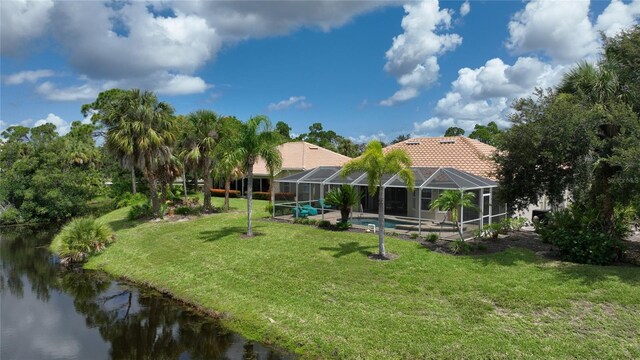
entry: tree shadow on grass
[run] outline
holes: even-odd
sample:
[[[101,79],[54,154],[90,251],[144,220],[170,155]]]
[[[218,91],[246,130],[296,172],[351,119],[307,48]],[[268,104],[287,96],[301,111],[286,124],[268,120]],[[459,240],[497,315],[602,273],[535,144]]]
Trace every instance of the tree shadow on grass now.
[[[142,221],[133,221],[125,219],[118,219],[120,220],[116,220],[108,222],[107,224],[115,231],[132,228],[142,223],[140,222]]]
[[[608,281],[615,279],[633,286],[640,286],[640,267],[629,265],[616,265],[608,266],[590,265],[559,261],[558,259],[544,257],[530,250],[518,248],[513,248],[495,254],[476,256],[466,256],[467,259],[485,266],[490,265],[513,266],[534,264],[552,273],[559,282],[572,281],[578,281],[586,285],[593,285],[599,282]]]
[[[376,246],[361,246],[359,242],[350,242],[346,243],[342,243],[338,244],[338,247],[322,247],[318,250],[332,251],[336,251],[333,257],[338,258],[358,252],[366,257],[372,253],[366,249],[376,248]]]
[[[219,240],[228,236],[237,235],[246,238],[246,232],[247,228],[244,226],[227,226],[214,230],[208,230],[200,232],[200,236],[199,238],[207,242],[215,241]],[[261,227],[259,226],[253,226],[253,230],[254,236],[259,236],[263,234],[258,231]]]

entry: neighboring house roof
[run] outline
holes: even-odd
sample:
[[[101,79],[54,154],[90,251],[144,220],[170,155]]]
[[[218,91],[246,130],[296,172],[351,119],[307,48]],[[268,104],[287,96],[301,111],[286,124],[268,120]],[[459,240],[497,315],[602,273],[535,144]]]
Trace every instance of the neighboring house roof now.
[[[414,138],[398,143],[389,146],[384,149],[385,152],[394,149],[405,149],[413,162],[412,166],[417,167],[450,167],[480,176],[495,180],[494,172],[496,164],[490,158],[497,148],[463,136],[457,136],[455,137],[446,137]]]
[[[279,146],[282,157],[282,166],[281,171],[301,171],[314,168],[321,166],[340,166],[352,159],[351,158],[313,144],[301,141],[285,143]],[[269,174],[263,159],[259,158],[253,168],[254,175],[261,175],[268,176]]]

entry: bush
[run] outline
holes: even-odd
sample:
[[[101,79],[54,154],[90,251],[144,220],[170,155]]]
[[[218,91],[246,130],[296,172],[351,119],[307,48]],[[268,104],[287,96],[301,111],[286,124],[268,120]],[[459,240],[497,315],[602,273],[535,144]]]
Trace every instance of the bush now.
[[[317,226],[320,228],[326,229],[330,229],[332,226],[330,221],[326,220],[322,220],[318,222]]]
[[[470,253],[472,249],[470,244],[462,240],[459,239],[454,241],[449,245],[450,251],[454,254],[466,254]]]
[[[416,239],[418,238],[418,234],[416,233],[411,233],[410,236],[411,239]]]
[[[19,210],[12,206],[5,207],[0,214],[0,224],[7,225],[20,223],[24,222]]]
[[[426,236],[425,240],[431,243],[436,243],[439,238],[438,234],[434,233],[431,233]]]
[[[202,212],[202,207],[200,206],[194,207],[184,206],[180,206],[175,208],[175,214],[180,215],[186,216],[189,215],[198,215]]]
[[[147,203],[137,204],[132,206],[129,211],[127,216],[128,220],[136,220],[145,218],[149,218],[153,217],[152,207],[150,202],[145,202]]]
[[[609,264],[618,259],[622,251],[622,244],[621,239],[628,235],[629,227],[624,214],[618,214],[617,226],[612,235],[604,233],[598,219],[597,209],[585,209],[576,205],[569,209],[565,209],[549,214],[547,225],[537,225],[537,230],[544,242],[552,243],[559,248],[560,256],[565,260],[580,263],[604,265]]]
[[[137,193],[134,195],[129,192],[125,192],[118,196],[115,200],[115,204],[116,208],[120,208],[134,205],[146,202],[148,200],[147,196],[141,193]]]
[[[214,197],[225,197],[225,190],[223,189],[211,189],[211,195]],[[229,198],[236,198],[240,197],[240,192],[237,190],[230,190],[229,193]]]
[[[265,204],[264,211],[271,215],[273,212],[273,204],[271,203],[268,203],[266,206]]]
[[[352,226],[350,222],[339,222],[335,225],[335,229],[339,231],[344,231],[348,230]]]
[[[92,217],[82,217],[73,220],[63,227],[52,243],[52,248],[63,260],[63,262],[78,262],[83,261],[89,256],[95,253],[102,251],[114,238],[112,229],[108,225],[101,222]]]

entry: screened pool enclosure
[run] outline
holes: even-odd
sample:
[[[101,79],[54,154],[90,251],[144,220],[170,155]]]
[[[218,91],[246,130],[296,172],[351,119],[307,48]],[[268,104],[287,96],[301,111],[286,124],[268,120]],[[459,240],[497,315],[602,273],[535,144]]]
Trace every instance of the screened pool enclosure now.
[[[454,238],[458,236],[456,226],[451,220],[451,212],[431,208],[431,203],[442,191],[453,190],[475,193],[474,206],[459,208],[457,221],[461,226],[465,238],[470,238],[474,232],[485,224],[499,221],[506,217],[506,206],[494,202],[494,192],[498,184],[493,180],[448,167],[414,167],[414,190],[410,192],[397,174],[390,174],[383,177],[381,193],[385,195],[385,227],[393,228],[397,232],[416,232],[420,235],[425,232],[436,232],[443,238]],[[376,218],[378,211],[378,195],[372,196],[368,188],[368,179],[366,173],[353,173],[346,177],[341,176],[341,167],[320,167],[298,173],[276,180],[280,192],[294,193],[295,202],[281,202],[274,205],[274,217],[291,218],[301,215],[297,212],[302,206],[310,210],[304,215],[317,219],[336,221],[340,213],[323,203],[324,195],[333,188],[346,184],[356,186],[364,195],[360,204],[352,209],[352,223],[362,225],[377,224]]]

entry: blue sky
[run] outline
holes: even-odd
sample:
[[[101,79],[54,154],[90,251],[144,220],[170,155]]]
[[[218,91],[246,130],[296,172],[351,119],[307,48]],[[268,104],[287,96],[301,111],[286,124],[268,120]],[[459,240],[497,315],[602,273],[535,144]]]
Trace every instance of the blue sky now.
[[[180,115],[204,108],[245,119],[255,114],[266,114],[275,122],[281,120],[290,124],[295,133],[303,133],[312,122],[321,122],[325,127],[360,142],[375,138],[390,140],[400,134],[440,136],[449,125],[470,129],[477,123],[497,122],[506,127],[510,103],[514,98],[528,95],[535,86],[552,87],[571,66],[580,60],[596,61],[600,44],[599,31],[611,35],[638,22],[640,1],[436,1],[393,2],[375,1],[339,1],[138,2],[1,1],[0,130],[13,124],[34,125],[52,121],[64,134],[72,120],[82,120],[79,108],[105,89],[138,87],[156,91],[162,100],[169,101]]]

